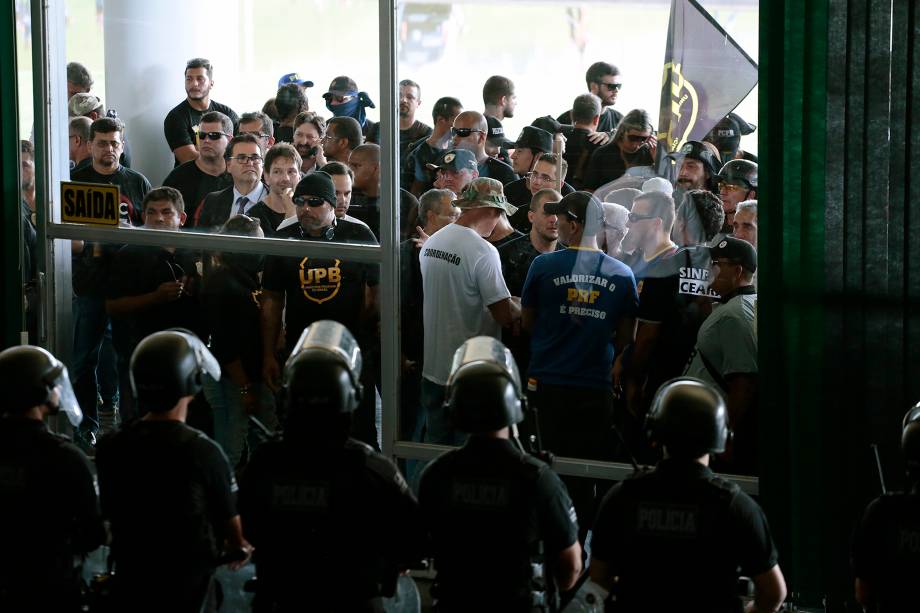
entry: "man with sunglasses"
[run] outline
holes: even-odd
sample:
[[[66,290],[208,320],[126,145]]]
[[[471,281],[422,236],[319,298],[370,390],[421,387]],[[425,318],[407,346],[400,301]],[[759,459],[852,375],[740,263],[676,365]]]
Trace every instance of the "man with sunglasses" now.
[[[224,189],[231,185],[233,179],[227,172],[227,162],[225,155],[228,144],[232,138],[233,124],[228,116],[218,111],[211,111],[202,116],[198,134],[198,142],[199,156],[174,168],[163,181],[163,185],[176,188],[182,194],[184,203],[188,203],[189,212],[196,212],[208,194]],[[194,226],[194,217],[189,225]]]
[[[377,124],[366,118],[365,108],[375,108],[375,105],[366,92],[359,89],[354,80],[347,76],[338,76],[330,83],[329,90],[323,94],[327,108],[336,118],[343,117],[349,117],[356,120],[360,128],[361,137],[368,137],[377,133]],[[361,144],[363,138],[355,144]]]
[[[624,116],[613,108],[617,100],[618,94],[622,86],[622,82],[619,69],[615,66],[606,62],[596,62],[589,67],[586,73],[586,81],[588,92],[599,97],[603,108],[597,127],[597,135],[592,141],[599,145],[606,144],[607,138],[600,138],[612,134]],[[567,111],[557,118],[558,122],[566,125],[575,123],[572,116],[572,111]]]
[[[485,149],[486,142],[488,135],[488,123],[484,115],[475,111],[465,111],[456,116],[451,132],[452,136],[451,147],[455,149],[464,149],[472,152],[476,159],[478,173],[479,177],[495,179],[504,185],[519,179],[510,166],[499,160],[488,156]]]
[[[219,111],[230,118],[235,128],[238,123],[238,116],[229,106],[210,100],[210,93],[214,84],[212,63],[204,58],[193,58],[187,62],[185,70],[185,90],[188,96],[169,112],[164,121],[164,132],[167,143],[175,158],[175,166],[196,158],[198,154],[196,135],[202,116],[209,111]]]
[[[732,232],[734,217],[739,204],[745,200],[757,200],[757,185],[758,165],[752,161],[738,159],[727,162],[716,176],[719,187],[719,193],[725,213],[723,232],[728,233]]]
[[[233,181],[232,185],[219,191],[208,194],[194,215],[196,229],[208,232],[215,231],[234,215],[246,214],[263,199],[268,196],[269,190],[262,182],[263,154],[259,140],[251,134],[240,134],[232,139],[227,147],[227,169]]]
[[[657,149],[657,143],[650,117],[644,109],[632,109],[619,123],[614,134],[612,141],[598,148],[592,153],[583,177],[584,189],[593,191],[624,175],[628,167],[651,165],[654,161]]]
[[[696,344],[684,374],[707,382],[719,388],[727,402],[729,427],[735,435],[729,449],[732,453],[720,469],[724,472],[738,472],[749,475],[756,468],[757,454],[756,418],[758,377],[756,319],[757,290],[753,282],[757,266],[757,252],[749,242],[733,237],[726,237],[709,249],[711,257],[710,287],[720,295],[721,306],[701,325],[696,338]]]
[[[528,396],[535,413],[545,448],[558,455],[599,460],[609,459],[610,441],[606,438],[612,423],[613,400],[612,373],[614,362],[633,340],[638,299],[634,277],[629,267],[599,250],[596,238],[603,230],[603,211],[600,202],[589,193],[581,191],[543,205],[544,213],[557,216],[559,240],[568,248],[538,256],[531,265],[521,296],[523,328],[532,335],[530,366],[528,372]],[[564,479],[574,502],[583,536],[590,527],[597,500],[594,480]]]
[[[275,391],[280,385],[280,365],[294,347],[302,331],[313,322],[325,319],[337,321],[346,326],[363,345],[365,356],[371,356],[371,346],[367,341],[374,332],[379,302],[379,275],[378,266],[329,258],[267,256],[264,269],[261,318],[263,351],[263,380]],[[347,242],[377,244],[373,234],[367,226],[336,218],[335,209],[337,200],[335,184],[331,176],[323,171],[315,171],[302,178],[295,188],[293,197],[298,223],[279,230],[277,238],[327,242]],[[367,368],[362,381],[368,391],[356,415],[355,436],[373,447],[377,446],[374,419],[374,368]],[[282,328],[285,332],[283,355],[279,356],[276,349]]]

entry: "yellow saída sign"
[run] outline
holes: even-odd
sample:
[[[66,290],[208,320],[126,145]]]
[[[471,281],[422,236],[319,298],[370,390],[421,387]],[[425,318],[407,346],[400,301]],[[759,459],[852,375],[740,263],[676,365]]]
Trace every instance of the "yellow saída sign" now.
[[[119,222],[119,210],[120,194],[118,186],[109,184],[100,184],[69,182],[61,181],[61,217],[63,222],[111,226],[117,226]]]

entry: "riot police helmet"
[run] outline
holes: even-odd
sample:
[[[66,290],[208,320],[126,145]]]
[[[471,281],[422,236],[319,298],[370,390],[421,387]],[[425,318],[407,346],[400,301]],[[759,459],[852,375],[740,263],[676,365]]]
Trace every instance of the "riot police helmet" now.
[[[48,351],[40,347],[27,345],[8,348],[0,353],[0,386],[4,391],[3,413],[21,414],[36,406],[47,405],[51,414],[64,412],[73,426],[78,426],[82,420],[82,412],[74,394],[66,366]],[[55,400],[55,389],[58,395]]]
[[[920,481],[920,403],[915,405],[905,414],[902,425],[902,431],[901,446],[907,470],[908,477],[912,482],[916,482]]]
[[[745,187],[749,190],[756,190],[758,183],[758,165],[748,160],[736,159],[728,162],[722,167],[718,175],[718,180],[722,182],[734,185],[739,185]]]
[[[361,383],[362,355],[357,342],[347,327],[336,321],[320,320],[305,328],[284,367],[283,380],[284,403],[289,419],[293,419],[350,414],[357,409],[361,401],[363,390]]]
[[[478,336],[467,340],[455,352],[446,388],[445,401],[451,421],[458,430],[474,434],[492,432],[522,422],[524,401],[518,368],[509,350],[499,340],[486,336]]]
[[[218,381],[222,372],[218,362],[205,345],[194,333],[179,327],[153,333],[142,340],[133,352],[130,362],[130,384],[139,409],[145,412],[166,412],[172,409],[181,398],[195,395],[202,389],[205,373]]]
[[[647,434],[652,441],[664,446],[670,456],[685,458],[697,458],[709,453],[717,454],[724,451],[729,435],[726,404],[720,393],[711,385],[701,380],[689,377],[680,377],[664,383],[656,393],[646,419]]]

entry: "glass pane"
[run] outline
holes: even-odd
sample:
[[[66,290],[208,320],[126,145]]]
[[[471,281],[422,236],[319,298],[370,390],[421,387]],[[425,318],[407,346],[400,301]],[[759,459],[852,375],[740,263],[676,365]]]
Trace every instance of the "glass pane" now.
[[[683,198],[689,184],[677,184],[665,222],[677,219],[675,233],[663,232],[660,245],[640,240],[642,219],[637,218],[630,238],[624,243],[634,191],[607,195],[618,187],[642,188],[645,180],[656,175],[651,156],[644,163],[635,154],[642,144],[614,150],[615,163],[594,154],[600,142],[627,142],[627,129],[617,138],[617,122],[635,108],[650,126],[640,137],[656,133],[661,95],[662,58],[668,34],[669,5],[592,4],[568,9],[538,2],[504,2],[482,5],[399,2],[400,143],[410,152],[401,157],[400,185],[420,198],[418,222],[430,242],[419,249],[407,244],[401,249],[404,372],[402,409],[401,432],[420,442],[417,407],[424,404],[426,385],[442,379],[423,364],[423,377],[411,370],[420,359],[444,359],[423,350],[429,336],[456,337],[462,315],[458,311],[454,325],[434,326],[435,316],[455,309],[443,292],[444,283],[476,296],[477,287],[458,270],[452,278],[447,267],[430,266],[441,284],[422,279],[427,255],[461,261],[458,242],[447,240],[441,228],[458,218],[431,190],[444,187],[458,194],[478,176],[499,179],[504,196],[518,211],[507,210],[484,236],[498,251],[501,274],[510,295],[522,299],[536,320],[530,333],[517,322],[501,329],[500,337],[513,353],[524,376],[531,412],[521,427],[522,441],[560,456],[623,462],[655,463],[661,454],[648,442],[643,421],[655,392],[664,381],[683,374],[697,345],[700,328],[715,303],[709,292],[710,258],[697,235],[733,231],[731,220],[719,222],[710,233]],[[625,272],[597,276],[585,251],[565,248],[570,241],[567,216],[546,214],[542,205],[576,189],[594,189],[604,208],[603,228],[597,231],[597,243],[574,246],[600,248],[629,267]],[[740,1],[706,8],[752,58],[757,58],[758,4]],[[626,370],[619,387],[611,392],[614,345],[622,349],[631,343],[616,321],[623,313],[647,320],[639,345],[652,356]],[[646,274],[643,255],[650,258],[667,245],[695,247]],[[529,23],[529,27],[490,38],[481,36],[475,23]],[[527,294],[524,285],[536,257],[559,250],[552,266],[540,266]],[[756,124],[756,87],[734,111]],[[720,464],[718,469],[749,471],[753,462],[737,463],[747,450],[736,447],[733,461]],[[756,189],[722,196],[727,212],[739,200],[756,199]],[[752,155],[757,152],[755,132],[743,135],[735,146]],[[467,306],[483,316],[484,330],[495,323],[484,303]],[[597,111],[584,120],[585,93],[596,94]],[[586,70],[596,61],[611,62],[613,66],[590,78]],[[609,289],[630,283],[639,282],[632,298]],[[552,132],[566,137],[563,155],[543,155],[558,150]],[[753,437],[741,423],[737,445],[749,445]],[[594,184],[588,178],[594,160],[605,180]],[[654,308],[664,309],[662,324],[649,324]],[[610,24],[634,24],[638,27],[618,28],[616,37],[609,36]],[[651,329],[661,331],[652,350],[647,342]],[[434,132],[425,137],[416,132],[430,121]],[[714,214],[724,216],[722,203],[713,196]],[[744,419],[752,419],[756,399],[749,401]],[[644,303],[637,311],[626,306],[630,300]],[[712,175],[707,188],[720,195]],[[669,194],[676,186],[661,180]],[[464,339],[458,335],[447,354]],[[746,321],[752,337],[755,323]],[[438,286],[442,293],[423,292]],[[622,185],[608,185],[623,176]],[[466,214],[458,223],[469,226]]]

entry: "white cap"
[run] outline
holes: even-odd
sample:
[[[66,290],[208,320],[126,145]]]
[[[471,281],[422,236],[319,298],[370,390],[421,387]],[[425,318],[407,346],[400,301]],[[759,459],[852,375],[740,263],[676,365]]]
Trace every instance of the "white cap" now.
[[[644,193],[655,192],[660,192],[670,196],[673,191],[673,187],[671,183],[665,179],[660,177],[654,177],[645,181],[642,185],[641,191]]]

